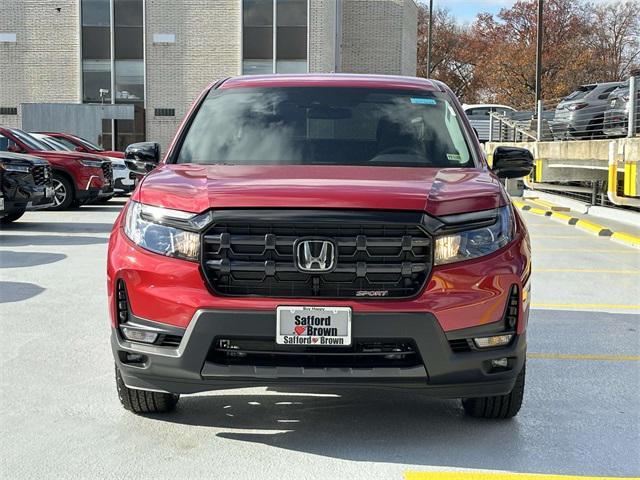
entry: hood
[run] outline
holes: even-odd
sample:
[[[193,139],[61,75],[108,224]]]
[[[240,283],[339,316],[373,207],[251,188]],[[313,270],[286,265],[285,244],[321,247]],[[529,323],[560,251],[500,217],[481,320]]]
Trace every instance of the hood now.
[[[36,156],[25,154],[21,154],[9,152],[0,152],[0,160],[4,163],[29,164],[33,166],[42,165],[47,165],[50,163],[45,160]]]
[[[198,213],[208,209],[237,208],[322,208],[403,210],[424,211],[435,216],[492,209],[505,204],[507,200],[499,181],[489,172],[479,169],[441,169],[419,168],[330,166],[231,166],[163,165],[148,175],[132,199],[148,204]]]
[[[103,156],[87,153],[81,152],[67,151],[51,150],[53,151],[45,150],[40,151],[31,151],[29,155],[34,155],[45,159],[49,158],[66,159],[72,159],[79,160],[83,159],[99,161],[108,161],[108,159]]]
[[[122,152],[117,151],[103,150],[105,151],[94,152],[98,155],[112,157],[110,158],[124,159],[124,153]]]

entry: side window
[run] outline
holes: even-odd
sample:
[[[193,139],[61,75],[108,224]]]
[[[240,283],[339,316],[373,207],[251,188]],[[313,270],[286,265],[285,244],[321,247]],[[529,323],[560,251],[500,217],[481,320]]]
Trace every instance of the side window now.
[[[1,134],[0,135],[0,151],[9,151],[10,147],[15,147],[16,143],[12,140],[5,136]]]
[[[490,108],[486,107],[483,107],[479,108],[473,108],[466,111],[467,116],[472,116],[477,117],[484,116],[488,117],[490,112]]]
[[[67,139],[62,137],[54,137],[54,138],[57,142],[61,143],[67,147],[72,151],[76,149],[76,145]]]
[[[470,156],[469,149],[466,143],[461,127],[454,110],[448,102],[445,117],[445,123],[448,134],[452,143],[449,148],[453,147],[454,151],[449,151],[446,153],[447,161],[453,165],[458,164],[463,165],[468,163]],[[488,116],[488,108],[487,111]]]

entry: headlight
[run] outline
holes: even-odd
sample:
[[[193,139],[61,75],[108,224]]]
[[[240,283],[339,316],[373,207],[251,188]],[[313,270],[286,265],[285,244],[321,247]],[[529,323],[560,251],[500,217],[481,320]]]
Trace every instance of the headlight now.
[[[514,224],[511,209],[508,205],[498,210],[498,217],[495,223],[489,226],[457,233],[436,238],[435,249],[435,264],[439,265],[472,259],[490,254],[506,245],[514,238]]]
[[[112,166],[113,170],[124,170],[127,168],[125,164],[113,163],[112,162]]]
[[[9,163],[4,163],[0,162],[0,168],[8,172],[16,172],[27,173],[31,170],[29,166],[19,165],[13,165]]]
[[[87,167],[101,168],[103,163],[102,161],[91,160],[85,159],[81,159],[80,162],[83,165]]]
[[[124,232],[129,239],[139,246],[150,251],[160,254],[192,261],[197,261],[199,257],[200,245],[200,235],[198,231],[190,231],[179,227],[179,225],[196,230],[201,229],[209,223],[209,214],[198,215],[186,212],[145,205],[138,202],[131,201],[125,214],[124,225]]]

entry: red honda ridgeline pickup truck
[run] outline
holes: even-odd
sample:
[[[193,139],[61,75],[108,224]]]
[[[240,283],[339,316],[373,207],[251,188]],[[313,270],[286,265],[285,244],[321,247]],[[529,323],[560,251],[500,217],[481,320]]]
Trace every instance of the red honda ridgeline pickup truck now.
[[[172,411],[181,394],[237,387],[287,385],[373,386],[418,388],[440,397],[461,398],[465,412],[474,417],[509,418],[521,408],[525,379],[526,328],[529,310],[530,243],[524,223],[512,206],[499,178],[518,178],[530,173],[534,159],[528,151],[515,148],[497,148],[491,170],[457,99],[443,83],[419,78],[331,74],[234,77],[211,85],[196,101],[161,163],[157,143],[131,144],[124,155],[130,168],[148,173],[117,220],[110,238],[108,258],[108,289],[118,394],[124,407],[136,413]]]

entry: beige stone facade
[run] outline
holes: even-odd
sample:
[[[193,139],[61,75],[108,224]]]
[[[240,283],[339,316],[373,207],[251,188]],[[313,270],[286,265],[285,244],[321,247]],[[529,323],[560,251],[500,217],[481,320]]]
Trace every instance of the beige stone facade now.
[[[15,41],[0,41],[0,108],[18,108],[20,103],[49,102],[78,102],[80,97],[80,67],[79,0],[59,0],[55,2],[40,0],[0,0],[0,34],[15,34]],[[0,115],[0,125],[13,126],[20,126],[20,115]]]
[[[416,75],[417,24],[417,6],[413,0],[343,0],[342,5],[342,29],[341,72]]]

